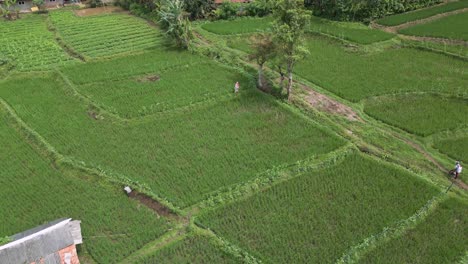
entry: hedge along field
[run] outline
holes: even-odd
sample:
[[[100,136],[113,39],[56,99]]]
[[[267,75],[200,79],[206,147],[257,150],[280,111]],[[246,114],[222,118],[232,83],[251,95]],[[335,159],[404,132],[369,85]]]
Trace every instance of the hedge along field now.
[[[431,94],[405,94],[403,95],[388,96],[371,98],[365,101],[365,112],[372,116],[385,122],[396,126],[413,133],[423,136],[427,136],[439,131],[455,129],[461,127],[468,126],[468,100],[459,98],[449,98]]]
[[[466,150],[468,149],[468,137],[462,137],[464,138],[451,139],[436,141],[434,145],[437,149],[446,154],[456,159],[464,162],[465,164],[468,163],[468,154]]]
[[[344,47],[337,41],[318,36],[310,36],[307,44],[310,52],[308,57],[297,64],[295,72],[304,78],[346,99],[356,102],[368,97],[389,94],[408,92],[438,92],[450,94],[467,94],[466,85],[468,78],[466,68],[468,64],[466,61],[441,54],[410,48],[392,48],[379,52],[372,52],[368,53],[351,50]]]
[[[67,217],[81,220],[82,232],[85,242],[85,248],[98,263],[115,263],[162,234],[171,226],[162,219],[158,219],[152,211],[127,198],[120,189],[99,180],[94,177],[76,172],[61,173],[20,138],[19,133],[7,125],[10,121],[5,112],[0,107],[0,136],[2,144],[0,155],[0,183],[2,187],[0,208],[1,214],[0,237],[9,236],[14,234],[58,218]]]
[[[384,227],[390,226],[398,220],[405,219],[412,215],[439,191],[404,171],[375,161],[367,157],[356,154],[347,158],[341,163],[335,164],[334,168],[310,172],[258,194],[249,199],[222,207],[204,214],[197,221],[267,263],[333,263],[353,246],[362,242],[365,238],[382,231]]]
[[[401,237],[392,240],[369,252],[364,258],[359,263],[458,263],[466,253],[468,242],[468,236],[466,235],[468,231],[468,204],[464,201],[452,198],[439,205],[435,211],[422,223]]]
[[[201,264],[208,263],[232,263],[232,264],[240,262],[232,256],[228,255],[222,251],[215,245],[213,245],[209,238],[205,236],[195,235],[190,235],[186,238],[162,249],[151,255],[143,258],[135,262],[135,264],[144,264],[165,263],[169,264],[174,263],[197,263]]]
[[[459,14],[448,16],[428,23],[416,25],[411,27],[400,30],[399,33],[410,35],[430,37],[436,37],[452,39],[458,39],[468,41],[468,31],[467,26],[468,16],[468,12],[464,12]]]
[[[402,24],[408,22],[422,19],[430,17],[439,14],[452,11],[459,9],[468,8],[468,0],[459,0],[461,1],[452,2],[442,5],[432,7],[410,12],[395,15],[386,17],[379,20],[376,23],[387,26],[394,26]]]
[[[288,164],[315,154],[327,153],[345,144],[342,140],[317,127],[306,120],[282,108],[274,100],[251,87],[243,86],[241,94],[232,100],[152,117],[151,119],[137,120],[133,122],[120,122],[105,115],[95,115],[87,106],[71,95],[57,76],[50,75],[42,78],[18,76],[19,79],[11,78],[0,84],[5,87],[0,94],[17,112],[19,116],[41,135],[61,153],[114,173],[120,173],[140,182],[148,184],[153,190],[178,206],[183,207],[190,205],[204,198],[206,194],[228,185],[239,183],[254,177],[258,173],[277,165]]]
[[[117,112],[121,116],[129,117],[129,118],[172,109],[181,107],[219,97],[223,95],[228,96],[232,94],[234,83],[238,81],[243,84],[247,84],[250,81],[239,73],[214,62],[207,62],[195,64],[173,67],[147,75],[134,76],[131,79],[99,82],[86,85],[79,86],[78,90],[82,93],[88,96],[93,100],[104,104]]]
[[[44,70],[59,65],[65,65],[75,61],[75,60],[68,56],[55,41],[52,33],[48,31],[45,21],[47,17],[44,15],[22,15],[20,20],[12,21],[0,20],[0,60],[7,59],[16,69],[21,71],[38,70]]]
[[[81,17],[76,16],[72,11],[65,11],[52,11],[49,15],[52,23],[65,42],[77,52],[91,58],[108,56],[145,50],[160,46],[162,40],[161,33],[155,28],[150,26],[147,22],[142,19],[125,14],[108,14],[95,16]]]
[[[312,17],[308,30],[309,32],[320,33],[334,36],[338,38],[343,39],[362,44],[367,44],[387,40],[393,38],[394,34],[389,33],[378,30],[372,29],[360,23],[338,22],[316,17]],[[251,33],[268,30],[273,19],[272,17],[265,17],[263,18],[246,18],[229,21],[220,21],[203,24],[202,28],[213,33],[221,35],[229,35]],[[245,47],[245,43],[249,43],[248,39],[238,39],[237,43],[241,44],[241,47]]]

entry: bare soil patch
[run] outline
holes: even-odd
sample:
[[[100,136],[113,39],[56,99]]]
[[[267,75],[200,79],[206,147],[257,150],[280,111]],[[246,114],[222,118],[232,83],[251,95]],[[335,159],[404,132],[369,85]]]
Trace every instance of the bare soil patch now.
[[[91,8],[76,10],[74,11],[77,16],[83,17],[97,15],[103,14],[118,13],[128,13],[128,12],[119,7],[113,6],[106,6],[104,7]]]
[[[146,75],[148,76],[144,76],[137,79],[140,82],[155,82],[160,80],[160,75]]]
[[[300,84],[302,88],[308,93],[305,98],[308,103],[313,107],[320,110],[333,114],[339,115],[344,117],[351,121],[355,121],[364,122],[359,116],[352,108],[337,101],[325,95],[313,90],[309,87],[303,84]]]
[[[178,215],[174,213],[168,208],[163,205],[157,201],[146,195],[142,193],[140,193],[136,191],[132,191],[129,195],[130,198],[137,200],[141,203],[157,213],[158,215],[169,218],[174,219],[178,219]]]

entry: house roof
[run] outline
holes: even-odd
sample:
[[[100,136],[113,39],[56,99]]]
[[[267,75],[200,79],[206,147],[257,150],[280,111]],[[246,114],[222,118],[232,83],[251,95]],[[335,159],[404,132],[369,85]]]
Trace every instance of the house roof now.
[[[78,244],[82,243],[80,224],[80,221],[74,221],[70,218],[62,218],[17,234],[11,237],[13,241],[0,247],[0,263],[30,263],[39,261],[40,259],[44,259],[46,263],[60,263],[60,257],[57,252],[62,249],[74,244]]]

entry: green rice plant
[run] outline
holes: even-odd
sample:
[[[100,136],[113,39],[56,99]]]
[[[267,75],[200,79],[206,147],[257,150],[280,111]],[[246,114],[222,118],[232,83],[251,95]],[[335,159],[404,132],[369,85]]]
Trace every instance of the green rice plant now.
[[[427,50],[444,53],[464,58],[468,58],[468,46],[462,45],[452,45],[444,43],[430,42],[426,41],[404,40],[402,40],[402,44],[405,46],[409,47],[413,47]]]
[[[0,134],[2,150],[0,154],[0,183],[2,187],[0,209],[0,237],[15,234],[64,216],[80,220],[85,250],[99,263],[115,263],[150,241],[164,233],[170,226],[165,220],[157,218],[154,212],[127,198],[119,187],[113,186],[90,175],[83,175],[83,173],[69,170],[63,171],[38,154],[20,135],[16,130],[7,125],[11,122],[4,111],[0,108]]]
[[[211,192],[223,187],[242,182],[255,177],[259,173],[276,165],[292,163],[315,154],[327,153],[343,145],[344,141],[299,116],[286,110],[269,97],[255,90],[251,83],[241,84],[241,94],[231,100],[218,102],[155,116],[147,119],[121,122],[109,116],[97,112],[72,95],[61,79],[54,75],[46,75],[42,77],[14,76],[0,84],[0,96],[10,104],[22,119],[26,122],[61,153],[103,170],[124,175],[134,180],[148,185],[157,194],[164,197],[177,206],[184,207],[199,201]]]
[[[59,45],[54,40],[53,34],[47,30],[46,21],[47,16],[41,15],[24,15],[21,19],[14,21],[8,21],[0,20],[0,53],[3,61],[4,59],[16,69],[21,71],[42,70],[47,70],[53,67],[65,65],[75,61],[63,51]]]
[[[439,191],[420,179],[409,174],[404,170],[390,166],[357,154],[351,156],[329,168],[306,173],[287,182],[277,185],[246,200],[204,213],[196,222],[244,249],[266,263],[332,263],[341,257],[343,253],[366,238],[381,231],[397,221],[408,218],[413,214]]]
[[[468,16],[468,12],[458,14],[442,18],[428,23],[415,25],[401,30],[398,32],[407,35],[411,35],[429,37],[435,37],[451,39],[456,39],[468,41],[468,33],[467,26]],[[466,1],[467,5],[468,7],[468,1]]]
[[[461,1],[450,2],[446,4],[409,12],[385,17],[377,21],[377,23],[382,25],[389,26],[394,26],[409,22],[426,18],[439,14],[456,10],[466,8],[468,8],[468,1],[464,0],[459,0]]]
[[[419,224],[415,229],[409,231],[402,236],[382,245],[374,250],[369,252],[365,257],[360,260],[360,263],[455,263],[464,256],[468,242],[468,238],[466,235],[468,228],[468,204],[464,201],[455,198],[451,198],[440,205],[424,222]]]
[[[310,36],[308,43],[307,43],[310,55],[295,67],[296,74],[346,99],[356,102],[371,96],[409,92],[429,92],[462,95],[467,95],[466,82],[466,68],[468,64],[466,61],[448,56],[418,49],[406,48],[392,48],[377,52],[362,52],[349,48],[344,47],[337,41],[330,40],[319,36]]]
[[[88,62],[85,64],[77,64],[69,67],[65,67],[60,69],[74,84],[86,84],[99,82],[103,82],[128,79],[132,77],[154,74],[163,71],[167,71],[172,68],[187,67],[193,67],[193,65],[207,60],[201,57],[193,55],[187,52],[180,52],[172,50],[158,49],[136,55],[125,57],[120,57],[107,60],[103,60]]]
[[[198,263],[202,264],[207,263],[239,263],[234,257],[223,252],[218,246],[214,245],[210,238],[206,236],[196,235],[191,234],[183,240],[167,246],[148,256],[142,258],[135,262],[137,264],[169,263]]]
[[[309,32],[319,33],[333,36],[337,38],[342,39],[361,44],[369,44],[382,41],[388,40],[394,37],[396,35],[386,32],[380,30],[372,29],[360,23],[338,22],[316,17],[313,17],[309,26]]]
[[[79,86],[78,89],[82,94],[86,95],[94,101],[101,103],[111,109],[115,109],[117,114],[129,118],[153,113],[166,111],[223,96],[229,96],[233,91],[233,87],[236,81],[246,84],[250,81],[239,73],[214,62],[207,62],[175,67],[171,67],[165,70],[156,71],[150,74],[134,76],[131,79],[99,82]]]
[[[466,150],[468,149],[468,137],[463,137],[461,138],[449,139],[437,141],[435,142],[434,147],[435,147],[442,152],[457,160],[462,161],[465,163],[468,163],[468,154]]]
[[[404,94],[402,95],[388,96],[371,98],[365,101],[365,112],[378,119],[401,128],[410,132],[423,136],[427,136],[440,131],[453,129],[468,126],[468,100],[457,98],[449,98],[431,94]]]
[[[248,18],[240,18],[233,20],[226,21],[222,20],[217,21],[203,24],[202,27],[203,29],[216,34],[221,35],[243,34],[250,33],[265,31],[270,29],[273,18],[270,16],[267,17],[257,18],[246,17]]]
[[[78,17],[71,11],[65,11],[62,10],[50,12],[50,19],[53,26],[65,43],[77,52],[87,57],[93,58],[111,56],[121,54],[138,52],[160,46],[162,39],[161,33],[156,28],[152,27],[144,20],[125,14],[112,14],[84,17]]]

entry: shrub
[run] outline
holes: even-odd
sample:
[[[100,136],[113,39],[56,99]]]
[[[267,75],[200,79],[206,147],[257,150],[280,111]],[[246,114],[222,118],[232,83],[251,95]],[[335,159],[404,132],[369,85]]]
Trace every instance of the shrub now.
[[[269,0],[255,0],[255,1],[248,3],[245,7],[245,11],[246,15],[251,16],[257,16],[262,17],[267,15],[271,13],[272,11],[272,2]]]
[[[220,19],[230,19],[235,17],[238,15],[241,8],[241,6],[239,3],[235,3],[229,2],[226,1],[221,4],[215,12],[217,18]]]

